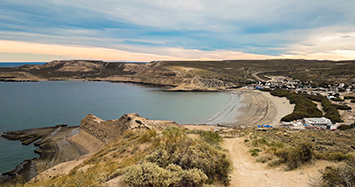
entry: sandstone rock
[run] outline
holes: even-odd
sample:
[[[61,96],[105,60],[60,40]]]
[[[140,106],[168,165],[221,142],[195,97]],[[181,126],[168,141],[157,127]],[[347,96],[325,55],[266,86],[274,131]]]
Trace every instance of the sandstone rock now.
[[[170,121],[150,120],[142,117],[135,113],[131,113],[129,114],[125,114],[119,119],[103,121],[103,120],[91,114],[87,115],[81,122],[80,129],[86,131],[91,134],[98,139],[105,143],[108,143],[116,139],[128,130],[141,128],[148,129],[158,128],[163,129],[170,126],[175,126],[180,127],[180,125],[175,122]]]

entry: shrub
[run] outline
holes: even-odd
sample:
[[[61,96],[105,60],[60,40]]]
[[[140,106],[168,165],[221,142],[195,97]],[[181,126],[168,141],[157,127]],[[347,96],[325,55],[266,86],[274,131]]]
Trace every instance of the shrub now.
[[[320,117],[322,116],[322,112],[318,109],[316,104],[315,104],[309,99],[307,99],[308,95],[299,94],[293,93],[283,90],[273,90],[275,91],[270,91],[270,94],[275,96],[282,97],[287,97],[287,99],[289,99],[291,104],[295,104],[296,105],[294,110],[293,113],[283,117],[281,120],[284,121],[292,121],[297,119],[301,119],[307,117]],[[308,98],[319,99],[319,96],[311,96]]]
[[[228,173],[230,172],[231,168],[231,163],[228,159],[225,153],[217,147],[210,144],[204,141],[196,142],[190,139],[185,135],[185,131],[178,129],[172,128],[168,128],[162,132],[166,138],[166,143],[162,143],[151,153],[145,156],[144,161],[154,163],[160,167],[165,168],[170,164],[174,164],[180,166],[183,170],[187,170],[195,168],[200,170],[208,176],[208,182],[212,182],[216,180],[221,180],[225,184],[229,183]],[[207,135],[202,137],[208,137],[207,139],[215,141],[219,139],[217,136],[207,133]]]
[[[274,155],[266,154],[267,155],[263,155],[256,158],[256,161],[259,162],[264,163],[274,159],[276,157]]]
[[[341,119],[341,117],[336,107],[336,105],[333,105],[329,100],[325,98],[321,102],[323,109],[326,113],[324,117],[325,117],[331,120],[334,123],[343,121]]]
[[[340,102],[345,101],[343,99],[339,98],[335,97],[337,98],[331,98],[332,101],[335,101]]]
[[[253,146],[270,145],[268,144],[270,143],[266,142],[268,141],[263,138],[259,138],[261,139],[252,140],[254,141],[252,142]]]
[[[303,164],[304,163],[314,158],[315,157],[314,148],[313,144],[308,142],[302,142],[297,147],[288,150],[282,149],[275,152],[274,155],[278,157],[278,159],[273,159],[273,160],[270,164],[270,166],[273,166],[278,165],[282,163],[286,163],[287,167],[287,171],[292,169],[297,168]]]
[[[194,169],[184,170],[179,166],[172,164],[168,165],[165,169],[160,167],[154,163],[147,162],[142,164],[132,166],[127,168],[125,173],[124,178],[125,183],[129,186],[138,186],[165,187],[169,186],[184,187],[195,187],[202,186],[205,181],[207,180],[207,176],[200,170],[195,168]]]
[[[321,175],[321,180],[320,178],[319,186],[326,187],[340,187],[355,186],[355,159],[353,158],[347,161],[345,166],[335,167],[331,166],[327,166],[325,169],[320,171]]]
[[[337,161],[341,161],[349,159],[352,157],[350,154],[345,154],[340,152],[336,152],[334,153],[329,153],[326,158],[328,160]]]
[[[218,133],[207,131],[203,131],[200,135],[201,139],[206,142],[212,145],[215,145],[223,141],[223,139]]]
[[[253,149],[248,152],[250,152],[252,156],[257,156],[260,154],[258,153],[262,151],[259,149]]]
[[[151,139],[157,135],[156,131],[154,130],[147,130],[139,137],[138,142],[141,143],[147,142],[151,140]]]
[[[291,170],[292,169],[297,168],[303,164],[304,163],[310,160],[314,157],[314,147],[312,143],[304,142],[302,143],[301,143],[295,148],[290,151],[287,156],[287,169]]]
[[[350,106],[346,105],[338,105],[334,104],[335,107],[339,110],[352,110],[352,108]]]
[[[281,159],[279,158],[275,157],[273,158],[268,162],[268,166],[274,167],[272,166],[278,166],[282,164],[283,163]]]
[[[344,99],[355,99],[355,96],[344,96]]]

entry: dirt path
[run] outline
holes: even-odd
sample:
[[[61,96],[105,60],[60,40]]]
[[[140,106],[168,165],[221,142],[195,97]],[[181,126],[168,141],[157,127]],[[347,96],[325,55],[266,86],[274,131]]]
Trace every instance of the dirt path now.
[[[325,161],[318,161],[313,165],[309,164],[301,167],[303,168],[285,172],[282,167],[269,167],[265,164],[259,163],[256,162],[254,157],[252,157],[248,151],[249,149],[245,144],[243,138],[230,138],[225,140],[223,144],[223,148],[228,149],[233,165],[234,169],[232,174],[231,187],[256,187],[260,186],[281,187],[286,187],[290,186],[295,187],[302,187],[309,186],[311,180],[316,178],[319,174],[318,170],[323,168],[327,165],[329,165],[329,163]]]
[[[264,72],[255,72],[257,73],[253,73],[252,75],[257,81],[266,82],[266,81],[258,76],[257,75],[257,74],[262,73]]]

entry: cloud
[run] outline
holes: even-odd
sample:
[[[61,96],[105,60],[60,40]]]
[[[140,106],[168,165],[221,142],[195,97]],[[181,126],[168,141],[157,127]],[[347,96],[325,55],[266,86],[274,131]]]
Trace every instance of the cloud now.
[[[0,46],[0,53],[3,57],[2,61],[20,61],[17,56],[23,56],[27,54],[30,57],[32,57],[30,61],[37,61],[33,57],[39,58],[45,61],[50,61],[54,59],[96,59],[110,61],[139,61],[143,62],[159,60],[213,60],[236,59],[258,59],[273,58],[272,56],[251,54],[239,52],[221,50],[215,51],[202,51],[193,49],[175,48],[154,48],[151,53],[136,53],[119,50],[104,48],[98,48],[79,46],[71,46],[55,45],[34,43],[13,41],[1,40],[0,41],[3,45]],[[157,51],[162,51],[166,55],[158,55],[154,53]]]
[[[351,59],[355,59],[355,33],[354,31],[355,27],[331,27],[326,29],[318,29],[314,30],[306,37],[302,40],[289,46],[288,47],[288,51],[283,56],[291,58],[295,56],[301,56],[305,58],[324,59],[333,59],[340,60]]]
[[[80,0],[71,1],[57,0],[30,1],[24,0],[2,0],[0,8],[0,40],[6,40],[50,45],[71,46],[78,46],[114,50],[137,54],[152,54],[164,57],[169,56],[175,57],[187,55],[171,55],[168,49],[190,52],[198,49],[203,54],[214,54],[218,51],[221,55],[234,56],[230,53],[255,54],[261,56],[280,56],[284,57],[307,56],[314,54],[326,54],[345,55],[335,51],[349,51],[352,45],[342,40],[350,36],[354,27],[355,13],[355,0],[342,0],[338,1],[328,0],[319,1],[299,0],[227,0],[218,2],[213,0],[183,0],[179,1],[167,0],[158,0],[154,1],[136,0],[127,1],[123,0],[84,1]],[[321,39],[339,35],[339,39],[330,39],[337,44],[332,47],[331,42],[325,42]]]

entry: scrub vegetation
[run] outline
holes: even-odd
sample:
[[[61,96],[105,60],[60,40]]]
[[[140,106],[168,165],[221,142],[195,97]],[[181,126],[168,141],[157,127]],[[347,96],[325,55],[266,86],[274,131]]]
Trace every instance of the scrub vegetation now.
[[[273,59],[271,60],[235,60],[213,61],[166,61],[160,62],[162,67],[178,66],[192,68],[196,68],[215,73],[221,76],[231,77],[226,79],[237,85],[241,85],[256,81],[252,75],[252,74],[258,72],[258,76],[262,78],[267,79],[264,75],[279,76],[287,76],[305,82],[311,82],[313,86],[320,86],[343,82],[341,83],[351,84],[355,83],[355,75],[353,71],[355,68],[355,61],[342,61],[338,62],[334,61],[328,61],[293,59],[280,59],[282,60]]]
[[[263,131],[259,129],[246,128],[248,129],[238,129],[228,132],[228,133],[238,137],[243,137],[245,143],[249,148],[250,155],[255,157],[257,162],[265,163],[270,166],[282,166],[286,170],[290,170],[301,167],[304,164],[311,164],[317,160],[325,160],[337,162],[350,161],[354,159],[355,151],[355,131],[352,129],[341,131],[301,130],[290,130],[274,128]]]
[[[353,158],[348,160],[347,160],[344,165],[336,167],[332,166],[328,166],[324,169],[320,171],[321,173],[321,177],[319,181],[313,186],[318,187],[342,187],[355,186],[355,159]]]
[[[316,95],[300,94],[283,90],[277,89],[279,90],[268,90],[271,95],[281,97],[287,97],[290,101],[290,103],[295,104],[295,108],[292,113],[282,118],[281,121],[291,121],[304,118],[311,117],[325,117],[329,119],[334,123],[338,122],[342,122],[341,117],[338,110],[351,110],[351,107],[346,105],[332,104],[330,100],[327,99],[327,97],[320,95]],[[318,109],[316,104],[311,101],[321,102],[322,108],[325,113],[324,116],[322,112]]]
[[[214,182],[219,181],[226,185],[229,185],[229,175],[232,166],[226,152],[222,150],[219,144],[223,139],[216,133],[203,131],[188,131],[180,129],[176,127],[169,127],[163,131],[153,130],[134,130],[125,132],[122,136],[115,141],[109,144],[103,149],[88,160],[76,167],[67,175],[62,175],[54,177],[47,181],[40,181],[25,185],[29,187],[36,186],[105,186],[106,182],[117,177],[122,177],[122,181],[128,186],[172,186],[176,187],[189,186],[208,186]],[[190,138],[188,134],[196,134],[197,138]]]

